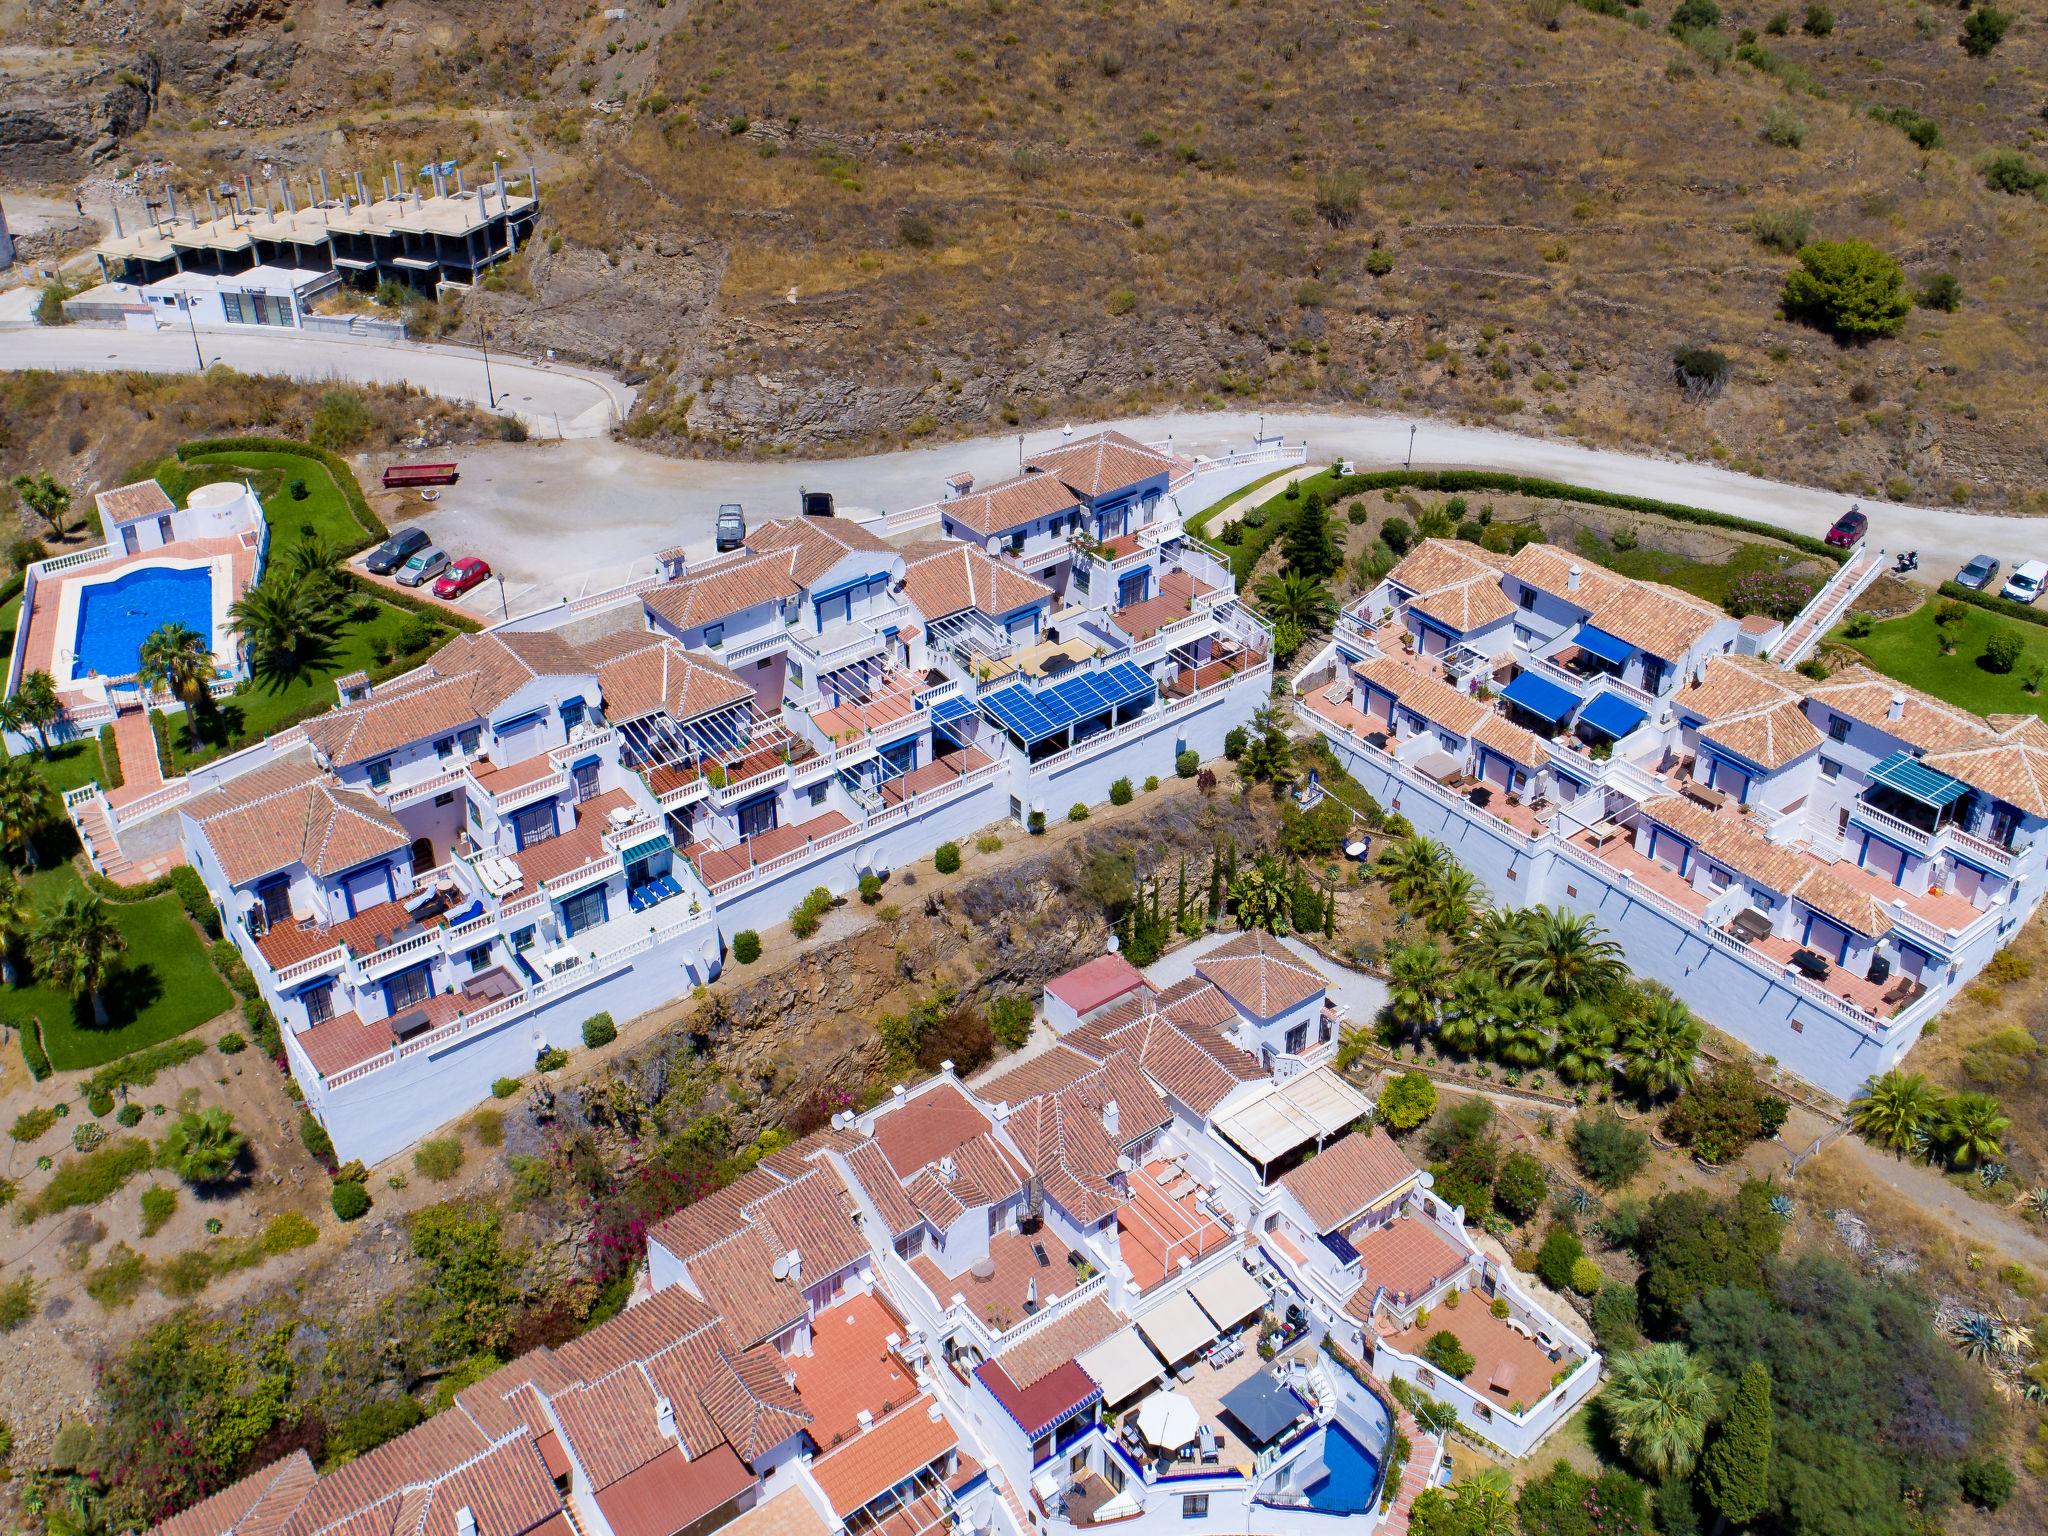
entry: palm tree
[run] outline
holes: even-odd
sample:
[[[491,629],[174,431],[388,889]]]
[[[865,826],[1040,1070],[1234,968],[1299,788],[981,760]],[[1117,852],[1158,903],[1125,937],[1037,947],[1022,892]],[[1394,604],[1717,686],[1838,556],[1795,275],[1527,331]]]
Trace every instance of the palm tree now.
[[[1470,926],[1475,914],[1485,903],[1484,890],[1468,869],[1451,862],[1432,886],[1427,889],[1418,908],[1431,931],[1447,935],[1462,933]]]
[[[1491,1043],[1497,1036],[1498,1024],[1512,1005],[1509,992],[1490,971],[1466,967],[1460,973],[1445,1011],[1439,1034],[1442,1043],[1461,1054],[1474,1055],[1490,1051]]]
[[[54,479],[46,470],[33,474],[21,473],[13,476],[12,485],[24,505],[50,525],[55,538],[61,541],[66,537],[68,528],[68,513],[73,498],[70,489]]]
[[[1580,1003],[1571,1008],[1558,1020],[1552,1052],[1555,1066],[1561,1076],[1576,1083],[1591,1084],[1609,1074],[1616,1032],[1613,1018],[1596,1003]]]
[[[64,715],[64,704],[48,671],[30,671],[21,679],[12,702],[18,730],[23,724],[34,730],[40,743],[40,755],[48,759],[51,748],[47,729]]]
[[[1278,935],[1289,924],[1291,908],[1290,888],[1283,872],[1263,859],[1238,874],[1230,889],[1231,903],[1240,927],[1249,930],[1256,929]]]
[[[1954,1095],[1942,1104],[1934,1134],[1937,1141],[1948,1149],[1953,1160],[1966,1165],[1973,1165],[1998,1158],[2002,1152],[2000,1137],[2011,1123],[1995,1097],[1987,1093],[1967,1092]]]
[[[1427,837],[1415,835],[1394,842],[1381,854],[1376,869],[1389,882],[1389,895],[1398,907],[1412,908],[1424,901],[1429,890],[1441,880],[1453,861],[1444,845]]]
[[[1498,972],[1504,964],[1505,950],[1511,939],[1524,926],[1525,910],[1517,908],[1489,908],[1479,913],[1468,936],[1461,944],[1461,955],[1469,966]]]
[[[146,688],[169,692],[186,706],[188,741],[195,751],[198,746],[198,724],[200,712],[211,699],[209,687],[216,670],[211,648],[206,639],[184,624],[173,622],[162,625],[147,637],[140,649],[138,675]]]
[[[1610,1359],[1610,1374],[1601,1400],[1616,1441],[1643,1472],[1653,1478],[1684,1477],[1695,1465],[1718,1399],[1713,1377],[1678,1342],[1656,1343]]]
[[[1701,1023],[1682,1002],[1667,996],[1651,997],[1642,1012],[1629,1019],[1620,1033],[1621,1072],[1626,1082],[1639,1093],[1653,1099],[1684,1089],[1693,1080],[1695,1060],[1702,1035]]]
[[[26,867],[32,870],[37,867],[36,839],[52,818],[53,793],[48,782],[27,763],[17,758],[0,760],[0,846],[20,848]]]
[[[1524,1067],[1534,1066],[1544,1060],[1551,1050],[1551,1032],[1555,1025],[1555,1008],[1538,988],[1521,986],[1510,989],[1508,1010],[1496,1021],[1490,1048],[1495,1057],[1508,1065]]]
[[[9,987],[17,984],[15,957],[18,949],[31,937],[39,914],[29,890],[6,866],[0,866],[0,977]]]
[[[305,655],[326,639],[325,630],[332,612],[328,596],[302,574],[286,570],[268,573],[264,580],[246,590],[229,608],[229,616],[262,669],[288,679],[302,670]]]
[[[1438,1024],[1441,1004],[1450,991],[1450,971],[1444,953],[1435,943],[1417,942],[1398,947],[1388,953],[1389,995],[1385,1013],[1411,1039],[1419,1040],[1427,1029]]]
[[[1382,541],[1376,540],[1359,554],[1354,570],[1359,588],[1369,591],[1377,586],[1398,563],[1398,556]]]
[[[307,582],[316,590],[323,589],[338,596],[347,581],[341,548],[316,534],[306,533],[286,552],[284,567],[286,572]]]
[[[1453,1485],[1447,1496],[1456,1513],[1451,1526],[1460,1536],[1517,1536],[1520,1526],[1515,1507],[1515,1494],[1511,1474],[1503,1467],[1487,1465],[1480,1468],[1469,1477]]]
[[[1939,1098],[1924,1076],[1892,1070],[1871,1081],[1865,1094],[1851,1104],[1851,1121],[1854,1128],[1868,1139],[1901,1155],[1914,1148],[1933,1122],[1940,1109]]]
[[[125,940],[107,912],[101,897],[74,890],[39,925],[33,938],[37,967],[42,975],[87,1001],[97,1024],[103,1028],[108,1023],[102,988],[120,951],[125,947]]]
[[[1247,790],[1253,782],[1269,782],[1276,800],[1294,783],[1295,772],[1291,742],[1285,733],[1276,729],[1251,734],[1237,764],[1241,787]]]
[[[1504,939],[1503,970],[1508,981],[1534,983],[1563,1007],[1612,991],[1626,982],[1629,976],[1619,943],[1603,937],[1591,918],[1547,907],[1531,908],[1518,931]]]
[[[185,1114],[165,1139],[160,1152],[161,1161],[188,1184],[203,1186],[221,1183],[233,1176],[246,1146],[245,1139],[235,1128],[227,1110],[214,1105],[196,1114]]]
[[[1267,577],[1257,588],[1259,603],[1276,623],[1291,622],[1304,632],[1327,629],[1334,620],[1336,608],[1334,598],[1325,584],[1298,572],[1291,571]]]

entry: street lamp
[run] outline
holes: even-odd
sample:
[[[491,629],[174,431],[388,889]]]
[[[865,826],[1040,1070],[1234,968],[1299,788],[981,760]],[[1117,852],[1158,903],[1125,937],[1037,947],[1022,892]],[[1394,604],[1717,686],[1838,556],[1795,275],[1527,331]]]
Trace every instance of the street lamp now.
[[[495,412],[495,397],[490,368],[488,348],[488,329],[484,317],[479,314],[479,331],[482,344],[484,367],[486,377],[487,397],[490,408]]]
[[[187,315],[188,327],[194,347],[197,371],[203,374],[206,364],[196,331],[196,322],[193,317],[192,295],[188,293],[180,293],[180,306]]]
[[[1404,460],[1404,468],[1412,467],[1413,448],[1417,426],[1411,422],[1410,436],[1406,458]]]

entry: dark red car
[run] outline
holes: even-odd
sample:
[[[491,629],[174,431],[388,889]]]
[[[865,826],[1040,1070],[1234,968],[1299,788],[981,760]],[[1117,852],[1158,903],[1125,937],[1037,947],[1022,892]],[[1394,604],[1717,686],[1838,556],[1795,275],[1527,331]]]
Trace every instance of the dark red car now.
[[[432,590],[436,597],[450,599],[469,591],[491,575],[491,569],[485,561],[477,557],[464,557],[453,562],[436,581]]]
[[[1852,548],[1865,538],[1869,524],[1868,516],[1853,508],[1836,520],[1825,536],[1825,541],[1828,545],[1840,548]]]

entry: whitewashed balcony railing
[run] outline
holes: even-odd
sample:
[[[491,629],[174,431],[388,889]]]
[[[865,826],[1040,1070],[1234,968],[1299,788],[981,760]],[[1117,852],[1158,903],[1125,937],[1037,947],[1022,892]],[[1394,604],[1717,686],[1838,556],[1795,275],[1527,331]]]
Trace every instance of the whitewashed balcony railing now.
[[[717,653],[725,665],[732,666],[764,656],[780,650],[786,650],[791,642],[790,630],[777,629],[768,634],[735,646],[727,647]]]
[[[1923,854],[1931,853],[1937,836],[1901,818],[1878,809],[1861,800],[1850,802],[1849,807],[1852,821],[1859,821]]]
[[[346,965],[349,953],[345,945],[337,944],[328,950],[273,971],[273,979],[277,985],[284,986]]]
[[[414,804],[424,799],[465,785],[467,778],[465,767],[459,767],[412,784],[388,787],[379,795],[387,809],[395,809]]]
[[[2018,860],[2018,853],[1951,825],[1944,832],[1943,840],[1953,845],[1965,854],[1991,864],[1998,869],[2009,872]]]

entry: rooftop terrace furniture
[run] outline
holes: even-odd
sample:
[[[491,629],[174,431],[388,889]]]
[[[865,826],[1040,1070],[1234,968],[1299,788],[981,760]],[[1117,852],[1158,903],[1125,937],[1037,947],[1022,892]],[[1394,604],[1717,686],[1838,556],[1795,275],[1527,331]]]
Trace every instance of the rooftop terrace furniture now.
[[[1826,958],[1813,950],[1801,948],[1791,958],[1791,964],[1805,975],[1816,980],[1822,980],[1829,974],[1830,966]]]
[[[413,1010],[403,1014],[392,1017],[389,1022],[394,1041],[402,1041],[425,1031],[431,1024],[426,1010]]]
[[[1752,908],[1745,908],[1735,914],[1729,925],[1731,931],[1748,943],[1752,943],[1769,936],[1773,930],[1768,917]]]
[[[1683,783],[1682,791],[1685,797],[1711,810],[1717,810],[1728,804],[1728,795],[1689,777]]]
[[[495,1001],[514,994],[519,990],[518,984],[503,967],[493,967],[472,975],[461,987],[462,994],[466,999],[477,1002]]]

